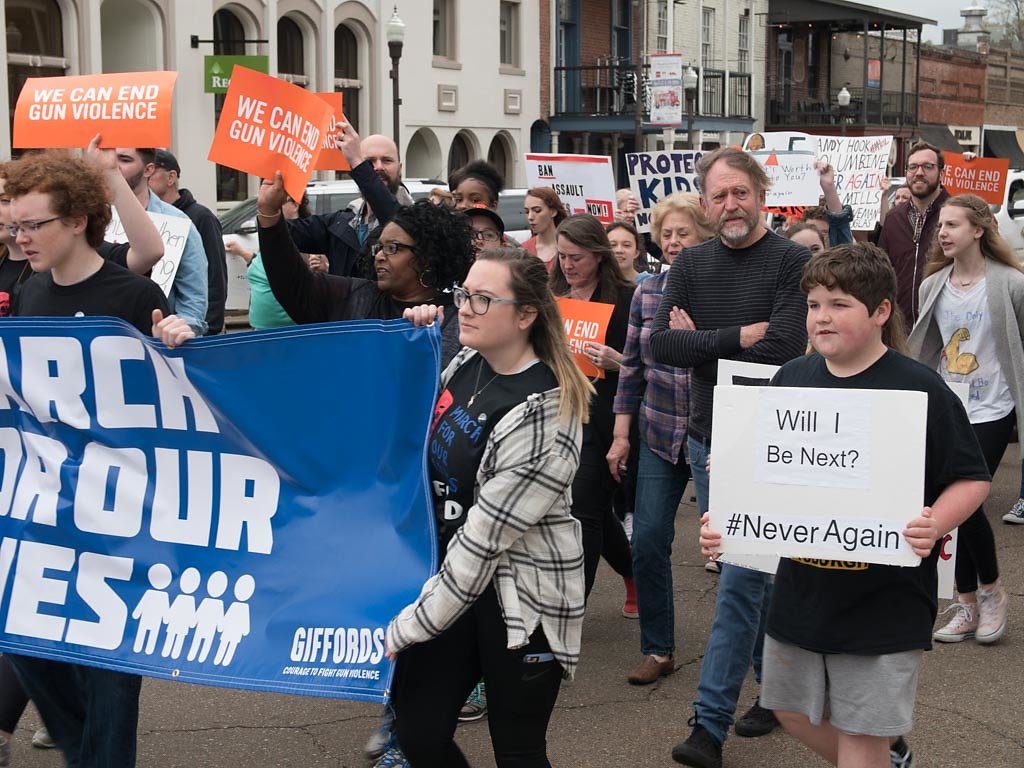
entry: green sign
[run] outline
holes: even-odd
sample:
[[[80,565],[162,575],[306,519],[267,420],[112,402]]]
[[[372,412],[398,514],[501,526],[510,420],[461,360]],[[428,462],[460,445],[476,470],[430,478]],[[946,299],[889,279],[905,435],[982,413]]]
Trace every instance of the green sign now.
[[[230,81],[230,76],[234,66],[239,65],[265,74],[269,72],[269,56],[248,56],[210,55],[204,57],[204,93],[226,94]]]

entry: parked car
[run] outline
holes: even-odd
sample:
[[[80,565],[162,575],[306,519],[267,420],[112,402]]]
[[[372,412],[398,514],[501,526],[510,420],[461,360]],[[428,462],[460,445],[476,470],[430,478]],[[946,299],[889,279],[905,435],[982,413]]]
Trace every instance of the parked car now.
[[[1008,175],[1003,205],[991,206],[993,212],[998,223],[1000,234],[1012,247],[1018,261],[1024,266],[1024,170],[1010,170]]]

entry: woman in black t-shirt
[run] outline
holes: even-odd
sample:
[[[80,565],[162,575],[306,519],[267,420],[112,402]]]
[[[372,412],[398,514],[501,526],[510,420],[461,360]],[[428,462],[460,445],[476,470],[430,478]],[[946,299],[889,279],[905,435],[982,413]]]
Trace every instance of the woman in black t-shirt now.
[[[583,555],[579,523],[570,515],[569,493],[579,460],[580,434],[592,388],[571,359],[559,311],[547,285],[547,272],[540,260],[517,248],[500,248],[483,251],[454,295],[464,348],[445,370],[429,436],[429,473],[444,558],[439,573],[427,581],[418,599],[399,613],[387,629],[388,656],[398,654],[393,699],[399,745],[412,766],[468,766],[453,738],[460,710],[469,692],[482,677],[487,687],[491,736],[497,765],[548,766],[545,732],[563,677],[572,677],[578,660],[584,605]],[[439,314],[437,306],[419,306],[405,313],[415,324],[430,324]]]
[[[559,224],[557,261],[550,274],[550,284],[555,296],[614,305],[603,344],[588,342],[583,348],[593,365],[603,370],[605,377],[593,379],[597,396],[591,404],[589,421],[584,430],[580,467],[573,485],[573,514],[582,523],[586,565],[587,595],[593,587],[600,558],[602,554],[615,571],[624,578],[627,593],[623,613],[630,618],[638,617],[632,574],[632,559],[629,543],[622,525],[613,513],[612,502],[615,485],[605,458],[611,446],[614,421],[613,404],[618,382],[618,371],[627,333],[629,310],[636,284],[623,278],[606,232],[598,220],[588,214],[575,214]]]

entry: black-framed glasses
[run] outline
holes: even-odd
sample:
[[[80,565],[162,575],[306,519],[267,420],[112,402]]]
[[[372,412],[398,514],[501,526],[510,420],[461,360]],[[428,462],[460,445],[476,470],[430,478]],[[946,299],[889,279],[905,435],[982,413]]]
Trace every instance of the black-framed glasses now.
[[[907,172],[912,174],[920,170],[922,170],[928,173],[935,171],[939,166],[935,163],[911,163],[906,166]]]
[[[472,230],[472,240],[482,240],[488,242],[497,242],[500,238],[500,234],[494,230],[486,229],[488,230]]]
[[[515,305],[519,303],[518,300],[494,297],[483,294],[471,294],[461,287],[455,287],[453,290],[453,300],[456,308],[461,308],[468,301],[472,312],[477,315],[482,315],[486,314],[492,304],[510,304]]]
[[[389,256],[393,256],[400,250],[408,250],[415,253],[415,247],[411,245],[395,241],[389,242],[379,242],[373,245],[371,249],[371,254],[375,257],[378,253],[382,252]]]
[[[17,238],[19,234],[23,231],[29,234],[35,234],[39,229],[45,225],[64,218],[61,216],[57,216],[40,221],[16,223],[5,226],[11,238]]]

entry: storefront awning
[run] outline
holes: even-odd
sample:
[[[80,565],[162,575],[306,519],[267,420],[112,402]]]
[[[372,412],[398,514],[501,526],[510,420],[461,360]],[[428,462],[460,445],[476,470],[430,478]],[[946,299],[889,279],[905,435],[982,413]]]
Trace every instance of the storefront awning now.
[[[1024,169],[1024,152],[1017,140],[1015,131],[992,129],[985,128],[983,136],[984,148],[984,156],[990,157],[1004,158],[1010,160],[1010,167],[1014,169]]]
[[[947,125],[943,124],[919,124],[921,139],[945,151],[962,153],[963,149],[952,133]]]

